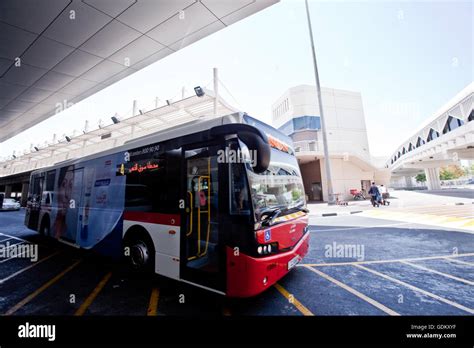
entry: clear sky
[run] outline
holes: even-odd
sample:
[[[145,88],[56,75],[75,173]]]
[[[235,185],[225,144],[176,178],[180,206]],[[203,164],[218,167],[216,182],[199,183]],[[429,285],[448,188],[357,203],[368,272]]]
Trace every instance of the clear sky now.
[[[371,153],[376,156],[389,156],[397,146],[438,109],[473,80],[473,21],[474,13],[472,1],[428,1],[410,2],[376,1],[357,2],[349,1],[310,1],[310,5],[321,84],[326,87],[360,91],[362,95]],[[315,83],[303,0],[284,0],[279,3],[193,44],[145,68],[30,129],[0,144],[0,157],[29,148],[30,143],[41,144],[55,133],[59,136],[81,130],[87,118],[94,129],[100,118],[107,124],[116,112],[121,116],[130,115],[134,98],[138,100],[139,108],[150,109],[156,96],[163,102],[167,99],[179,99],[184,85],[189,96],[197,85],[212,87],[212,67],[219,67],[220,79],[233,95],[223,93],[224,98],[231,104],[266,122],[270,122],[271,104],[290,86]]]

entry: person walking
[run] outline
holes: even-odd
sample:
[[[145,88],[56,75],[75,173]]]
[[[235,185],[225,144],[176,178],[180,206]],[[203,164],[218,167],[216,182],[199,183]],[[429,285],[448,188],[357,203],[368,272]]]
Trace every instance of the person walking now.
[[[381,201],[383,205],[389,205],[390,203],[387,199],[389,195],[388,196],[388,191],[386,187],[382,184],[381,184],[379,188],[379,190],[381,197]]]
[[[371,202],[374,208],[375,206],[379,207],[379,202],[380,192],[378,188],[375,184],[375,182],[372,182],[371,186],[368,193],[371,197]]]

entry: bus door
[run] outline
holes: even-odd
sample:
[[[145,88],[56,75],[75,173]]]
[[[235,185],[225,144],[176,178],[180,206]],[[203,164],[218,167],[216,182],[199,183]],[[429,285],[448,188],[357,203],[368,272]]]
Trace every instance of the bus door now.
[[[217,147],[201,147],[203,148],[188,149],[184,151],[183,185],[185,189],[186,203],[186,210],[182,225],[181,275],[181,279],[219,291],[224,291],[225,281],[225,260],[220,233],[218,216],[219,204],[219,197],[218,183],[219,167],[217,159]]]
[[[27,206],[28,206],[27,213],[25,217],[27,221],[27,227],[35,230],[39,228],[39,217],[41,205],[41,199],[43,190],[44,180],[44,176],[34,176],[31,183],[32,187],[30,190],[32,194],[28,197]]]

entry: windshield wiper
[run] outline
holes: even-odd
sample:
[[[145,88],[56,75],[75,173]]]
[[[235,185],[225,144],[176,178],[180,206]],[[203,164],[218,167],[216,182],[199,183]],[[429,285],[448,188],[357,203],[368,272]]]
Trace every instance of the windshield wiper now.
[[[264,226],[268,226],[273,225],[275,220],[281,213],[282,212],[280,208],[266,208],[259,213],[258,218],[259,222]]]

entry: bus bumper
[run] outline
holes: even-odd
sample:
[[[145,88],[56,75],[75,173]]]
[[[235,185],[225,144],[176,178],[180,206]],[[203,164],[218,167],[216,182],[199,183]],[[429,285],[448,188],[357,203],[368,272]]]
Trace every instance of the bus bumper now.
[[[289,262],[298,258],[300,262],[307,253],[309,245],[309,237],[310,233],[306,233],[291,251],[286,252],[266,257],[258,258],[254,258],[243,254],[235,255],[234,251],[231,247],[227,247],[227,290],[226,295],[230,297],[249,297],[254,296],[264,291],[270,287],[289,272]]]

